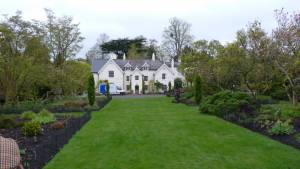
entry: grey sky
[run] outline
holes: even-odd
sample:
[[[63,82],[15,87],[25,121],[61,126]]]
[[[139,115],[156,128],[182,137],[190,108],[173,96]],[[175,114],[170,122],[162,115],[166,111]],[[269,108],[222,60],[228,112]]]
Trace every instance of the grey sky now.
[[[296,11],[299,12],[300,8],[300,0],[82,0],[1,0],[0,9],[0,14],[13,14],[17,10],[21,10],[25,19],[34,19],[45,20],[44,8],[51,8],[58,16],[65,15],[73,16],[75,22],[79,22],[81,31],[83,35],[86,39],[83,43],[84,46],[77,57],[83,57],[88,49],[95,43],[97,38],[100,33],[105,33],[109,35],[111,39],[115,38],[143,36],[160,41],[163,29],[168,25],[169,18],[176,17],[183,19],[192,24],[192,33],[196,39],[217,39],[224,43],[232,41],[235,37],[235,32],[244,27],[250,22],[257,20],[261,21],[263,27],[266,31],[271,32],[272,28],[276,26],[274,18],[274,10],[279,9],[283,7],[290,12]]]

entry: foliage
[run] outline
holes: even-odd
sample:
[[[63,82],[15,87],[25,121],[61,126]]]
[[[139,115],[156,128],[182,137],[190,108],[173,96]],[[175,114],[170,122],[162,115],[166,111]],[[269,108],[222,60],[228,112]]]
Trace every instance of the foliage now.
[[[294,129],[292,125],[291,125],[289,120],[285,121],[281,121],[279,120],[269,129],[269,133],[272,135],[289,135],[293,133],[294,131]]]
[[[88,105],[88,103],[86,101],[82,100],[75,100],[71,101],[68,101],[64,102],[64,106],[70,108],[82,108]]]
[[[200,76],[196,76],[194,84],[194,88],[195,98],[196,103],[199,104],[201,102],[202,98],[202,81]]]
[[[226,90],[207,97],[205,98],[200,105],[200,112],[210,114],[225,118],[232,116],[230,115],[234,115],[238,116],[244,113],[248,114],[252,112],[254,109],[253,105],[254,101],[253,100],[248,94],[241,92],[234,92]]]
[[[158,81],[155,81],[154,84],[155,87],[157,92],[160,90],[158,89],[161,89],[163,84]]]
[[[65,128],[65,124],[63,122],[59,121],[56,122],[52,124],[51,125],[50,127],[55,130],[65,129],[63,128]]]
[[[101,45],[105,43],[109,40],[109,36],[107,34],[103,33],[104,34],[99,34],[101,35],[97,38],[97,42],[90,48],[86,54],[86,58],[89,63],[92,63],[92,60],[95,59],[107,59],[106,55],[104,53],[101,48]]]
[[[116,54],[118,59],[122,59],[122,58],[124,54],[128,56],[129,58],[132,57],[137,57],[136,54],[138,54],[140,58],[143,58],[143,53],[147,51],[145,46],[146,40],[147,42],[146,38],[142,37],[137,37],[133,39],[127,39],[129,38],[111,40],[102,44],[101,47],[102,51],[105,53],[109,53],[114,52],[112,53]],[[129,50],[130,52],[130,57],[129,54]],[[133,54],[134,52],[134,56]]]
[[[56,121],[55,115],[47,110],[45,109],[41,110],[37,115],[36,118],[33,119],[33,121],[36,121],[40,123],[41,124],[46,124]]]
[[[56,66],[63,66],[64,62],[68,59],[74,56],[81,48],[81,43],[84,39],[85,38],[81,36],[81,33],[79,29],[79,24],[74,24],[73,22],[73,18],[71,17],[66,16],[62,17],[55,17],[54,12],[48,9],[44,9],[47,15],[47,21],[45,22],[40,22],[40,28],[43,32],[45,38],[45,42],[49,48],[51,58],[53,59]]]
[[[142,82],[142,94],[145,94],[145,89],[146,91],[145,86],[145,82],[143,77]]]
[[[273,91],[270,95],[273,99],[280,100],[288,100],[288,97],[285,90],[281,89],[276,89],[278,90]]]
[[[32,119],[36,118],[36,113],[32,111],[26,111],[22,113],[21,116],[22,119],[32,120]]]
[[[8,129],[15,128],[21,125],[23,124],[19,123],[16,121],[16,117],[10,116],[0,115],[0,129]]]
[[[88,100],[90,105],[93,105],[95,101],[95,84],[93,74],[90,74],[88,81],[87,92],[88,90]]]
[[[276,100],[273,100],[271,96],[261,95],[257,95],[256,97],[258,105],[259,104],[273,104],[277,102]]]
[[[110,96],[110,85],[108,81],[106,83],[106,95],[108,99]]]
[[[30,137],[39,135],[42,131],[41,124],[37,121],[28,121],[30,122],[26,122],[22,128],[22,132],[25,136],[29,136]]]
[[[180,89],[184,86],[183,85],[182,79],[178,78],[177,77],[174,81],[174,89]]]

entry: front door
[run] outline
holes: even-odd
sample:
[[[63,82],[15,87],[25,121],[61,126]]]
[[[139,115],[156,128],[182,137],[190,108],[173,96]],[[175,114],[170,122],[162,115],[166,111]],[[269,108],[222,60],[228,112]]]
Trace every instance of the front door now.
[[[137,84],[135,87],[135,94],[139,94],[139,86]]]

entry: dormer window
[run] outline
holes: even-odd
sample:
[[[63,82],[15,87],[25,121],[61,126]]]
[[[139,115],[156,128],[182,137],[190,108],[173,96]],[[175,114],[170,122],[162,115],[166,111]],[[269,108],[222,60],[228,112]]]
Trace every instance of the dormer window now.
[[[149,70],[149,66],[145,61],[145,63],[141,68],[141,70]]]
[[[132,67],[129,63],[129,61],[124,67],[125,71],[128,70],[132,70]]]

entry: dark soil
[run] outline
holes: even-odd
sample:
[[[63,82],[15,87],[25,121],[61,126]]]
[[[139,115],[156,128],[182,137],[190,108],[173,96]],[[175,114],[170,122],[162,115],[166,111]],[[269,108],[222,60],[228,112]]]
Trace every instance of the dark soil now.
[[[59,151],[80,128],[91,118],[89,113],[79,118],[62,119],[58,119],[58,121],[65,121],[65,128],[57,130],[50,128],[51,124],[46,125],[42,125],[43,133],[35,137],[25,137],[22,133],[21,128],[11,129],[5,129],[0,131],[3,137],[7,137],[12,138],[16,140],[20,148],[22,157],[22,161],[25,168],[30,169],[39,169],[43,167],[47,162],[53,158],[55,154],[59,152]]]
[[[238,125],[246,128],[251,130],[252,131],[262,134],[274,140],[276,140],[284,144],[290,145],[291,146],[295,148],[300,150],[300,140],[297,140],[296,138],[297,132],[299,135],[300,131],[300,118],[296,118],[293,123],[295,131],[294,134],[288,135],[270,135],[267,129],[265,128],[260,128],[260,127],[253,124],[242,124],[237,121],[233,121],[231,120],[229,121]]]

